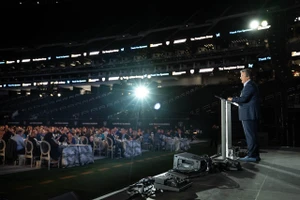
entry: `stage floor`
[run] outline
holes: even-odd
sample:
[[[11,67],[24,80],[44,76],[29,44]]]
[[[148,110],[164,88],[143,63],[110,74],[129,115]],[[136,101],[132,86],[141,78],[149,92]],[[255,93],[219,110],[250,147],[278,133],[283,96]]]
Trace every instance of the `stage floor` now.
[[[231,171],[214,173],[201,177],[191,179],[192,183],[191,187],[188,188],[181,192],[165,191],[161,193],[156,193],[156,197],[142,198],[143,197],[131,198],[132,199],[145,199],[149,200],[153,199],[158,200],[235,200],[299,200],[300,196],[300,148],[281,148],[276,150],[272,149],[263,149],[261,155],[262,160],[258,163],[245,163],[241,162],[242,167],[242,171]],[[124,187],[125,190],[105,195],[94,200],[106,199],[107,200],[123,200],[130,199]]]

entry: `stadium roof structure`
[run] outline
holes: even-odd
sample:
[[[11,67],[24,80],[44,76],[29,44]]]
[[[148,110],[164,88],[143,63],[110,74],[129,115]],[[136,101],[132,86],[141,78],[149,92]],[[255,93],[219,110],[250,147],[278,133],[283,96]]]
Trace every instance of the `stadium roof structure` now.
[[[95,38],[100,38],[118,35],[125,35],[136,36],[154,30],[181,25],[187,25],[191,26],[201,24],[206,24],[210,25],[206,31],[212,30],[217,23],[215,19],[239,13],[257,11],[265,11],[270,8],[283,9],[293,4],[294,0],[276,1],[267,0],[261,1],[256,0],[244,2],[234,0],[224,1],[214,1],[198,2],[186,1],[178,3],[172,2],[158,3],[154,1],[132,2],[109,2],[94,4],[88,1],[60,0],[55,1],[41,0],[34,1],[30,0],[11,0],[9,5],[1,6],[3,9],[10,8],[10,13],[1,12],[0,17],[4,20],[2,24],[2,29],[0,41],[0,49],[26,47],[34,47],[45,44],[66,43],[85,42]],[[179,34],[177,29],[167,36],[175,36]],[[52,6],[51,2],[55,2]]]
[[[250,3],[240,3],[233,1],[219,3],[211,2],[207,5],[201,4],[196,6],[187,2],[181,5],[161,5],[146,3],[142,6],[138,5],[132,6],[123,2],[118,5],[102,7],[92,5],[70,4],[66,3],[58,5],[41,5],[28,6],[21,5],[11,14],[24,15],[24,19],[20,16],[19,21],[9,20],[5,22],[3,26],[9,25],[4,31],[4,37],[0,38],[0,59],[3,59],[2,63],[9,64],[2,69],[10,71],[2,79],[3,83],[19,82],[24,80],[29,81],[34,76],[38,76],[40,80],[65,79],[69,82],[73,77],[77,81],[87,77],[98,78],[100,82],[105,77],[122,74],[124,76],[130,74],[136,74],[138,70],[150,69],[157,70],[163,65],[167,68],[182,69],[181,63],[187,68],[196,65],[202,66],[204,60],[208,60],[207,55],[196,59],[177,61],[159,63],[155,69],[151,64],[134,66],[128,65],[115,69],[107,68],[103,69],[98,62],[102,62],[102,56],[89,62],[95,61],[96,65],[72,69],[63,67],[71,65],[68,60],[63,62],[62,56],[67,54],[72,58],[72,54],[79,54],[85,59],[79,60],[82,64],[87,61],[86,52],[109,50],[116,48],[124,55],[131,52],[131,47],[158,42],[180,39],[185,36],[192,41],[190,37],[203,36],[221,31],[227,32],[228,37],[232,37],[228,42],[239,40],[239,34],[230,35],[229,31],[249,29],[249,22],[256,17],[269,17],[290,9],[288,1],[264,1],[257,4],[255,0]],[[43,57],[49,62],[43,66],[28,65],[24,64],[25,67],[33,68],[38,74],[21,74],[16,77],[11,75],[19,73],[11,63],[21,63],[31,57],[31,61],[36,61]],[[179,78],[170,76],[156,79],[167,84]],[[252,56],[257,54],[263,55],[265,47],[261,49],[245,52]],[[234,58],[227,60],[231,62],[238,62],[236,54],[231,52],[230,56]],[[226,59],[224,55],[218,55],[214,64],[218,65],[219,57]],[[179,44],[171,48],[180,48],[185,44]],[[124,52],[120,49],[127,45]],[[293,6],[299,10],[300,5]],[[34,13],[28,16],[23,13]],[[41,25],[37,19],[43,20]],[[168,48],[168,44],[161,47]],[[237,55],[241,56],[240,49]],[[252,58],[247,61],[252,63]],[[129,68],[135,68],[132,72]],[[258,32],[252,35],[261,34]],[[220,41],[217,35],[216,40]],[[263,56],[268,57],[269,53]],[[122,7],[122,11],[117,10]],[[223,41],[223,34],[221,40]]]

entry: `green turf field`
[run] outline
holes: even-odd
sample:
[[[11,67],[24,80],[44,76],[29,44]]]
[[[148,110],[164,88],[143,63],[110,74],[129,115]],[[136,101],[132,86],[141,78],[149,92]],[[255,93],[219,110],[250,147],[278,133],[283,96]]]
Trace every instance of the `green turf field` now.
[[[50,171],[46,168],[24,172],[22,172],[0,176],[0,181],[1,185],[0,190],[0,197],[10,200],[21,199],[48,199],[72,191],[79,196],[80,199],[92,199],[111,192],[125,187],[136,182],[145,177],[149,176],[153,176],[172,169],[173,165],[173,157],[176,152],[164,151],[150,151],[148,152],[144,152],[143,155],[130,159],[111,159],[107,158],[99,160],[96,160],[94,164],[83,166],[63,169],[51,168]],[[208,143],[200,143],[196,144],[192,144],[191,148],[188,152],[199,155],[212,155],[216,153],[216,149],[208,147]]]

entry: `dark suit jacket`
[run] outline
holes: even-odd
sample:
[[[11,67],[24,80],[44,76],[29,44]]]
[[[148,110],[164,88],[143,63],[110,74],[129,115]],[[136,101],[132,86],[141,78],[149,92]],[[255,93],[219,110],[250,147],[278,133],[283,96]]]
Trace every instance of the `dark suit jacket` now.
[[[126,134],[121,134],[121,138],[120,136],[119,139],[125,140],[123,139],[130,140],[130,136],[129,135],[125,133]]]
[[[32,142],[33,146],[33,155],[36,156],[40,156],[40,148],[37,144],[36,140],[32,137],[29,136],[28,140]]]
[[[243,121],[244,120],[258,120],[260,117],[260,103],[258,86],[251,80],[250,80],[243,89],[240,97],[234,97],[231,102],[235,102],[239,104],[239,120]]]
[[[113,142],[113,145],[117,144],[116,143],[114,136],[111,134],[107,134],[107,137],[111,138]],[[109,140],[107,141],[109,142]],[[111,144],[109,144],[109,145],[110,145]]]
[[[5,151],[6,156],[6,160],[10,161],[12,162],[16,160],[18,156],[17,151],[17,142],[12,139],[9,139],[7,143],[5,144],[7,145],[5,150],[6,152]]]
[[[47,140],[45,138],[45,142],[46,140],[50,145],[51,146],[50,157],[55,160],[58,160],[61,155],[61,153],[59,149],[59,145],[54,141],[55,140],[51,138]]]

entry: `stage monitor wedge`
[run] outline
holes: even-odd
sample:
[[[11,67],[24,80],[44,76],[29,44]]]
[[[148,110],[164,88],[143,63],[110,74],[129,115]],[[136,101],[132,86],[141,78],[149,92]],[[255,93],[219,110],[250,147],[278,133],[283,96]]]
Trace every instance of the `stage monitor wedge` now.
[[[185,173],[196,172],[204,172],[208,170],[209,170],[209,163],[208,163],[210,159],[209,158],[207,155],[201,156],[185,152],[184,153],[176,154],[174,155],[173,166],[173,170],[174,170]]]

